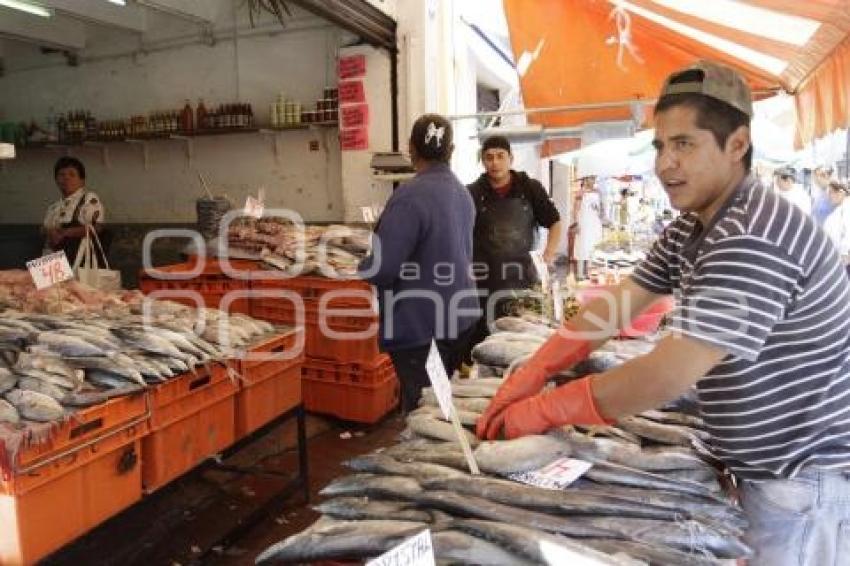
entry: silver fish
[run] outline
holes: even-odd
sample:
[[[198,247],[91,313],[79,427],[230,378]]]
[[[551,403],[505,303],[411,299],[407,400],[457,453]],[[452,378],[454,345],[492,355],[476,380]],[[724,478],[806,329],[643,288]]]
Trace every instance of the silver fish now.
[[[523,558],[494,543],[474,535],[455,530],[448,530],[432,533],[431,538],[435,556],[438,561],[444,561],[450,564],[465,564],[473,561],[478,564],[485,564],[489,566],[517,566],[532,565],[537,563]]]
[[[410,500],[423,490],[419,483],[415,478],[400,476],[389,476],[363,473],[340,477],[334,480],[319,492],[321,495],[330,496],[364,496],[394,499]]]
[[[672,445],[691,446],[694,441],[707,441],[711,438],[707,432],[697,429],[676,425],[664,424],[640,417],[625,417],[618,421],[617,426],[641,437],[665,444]]]
[[[65,356],[105,356],[107,352],[81,338],[62,334],[61,331],[49,331],[40,333],[37,337],[37,342],[48,347],[53,351]]]
[[[427,510],[419,509],[407,502],[395,501],[377,500],[366,497],[338,497],[323,502],[313,507],[313,509],[323,514],[337,519],[354,520],[382,519],[391,518],[395,520],[429,523],[433,522],[433,517]]]
[[[562,566],[572,564],[590,564],[602,566],[624,566],[637,564],[626,557],[612,556],[595,550],[576,540],[548,533],[542,530],[516,524],[509,524],[499,521],[468,519],[457,519],[452,524],[453,529],[467,532],[498,543],[502,547],[522,556],[536,564],[543,564],[551,566]]]
[[[475,459],[481,469],[490,473],[499,474],[522,472],[542,468],[559,458],[567,456],[572,452],[569,444],[551,435],[530,435],[525,437],[509,440],[481,442],[474,452]]]
[[[384,453],[373,453],[356,457],[345,462],[345,465],[355,471],[391,475],[411,476],[420,481],[424,478],[441,477],[463,477],[465,474],[453,468],[440,465],[420,462],[413,464],[401,462]]]
[[[267,548],[254,560],[257,565],[280,563],[298,563],[337,559],[357,559],[377,556],[426,529],[427,525],[423,523],[406,521],[386,520],[340,521],[323,517],[307,529]]]
[[[0,399],[0,423],[7,423],[16,424],[20,422],[20,417],[17,409],[10,403],[4,399]]]
[[[453,427],[450,423],[445,422],[429,416],[419,415],[415,416],[408,416],[406,422],[412,431],[421,436],[448,441],[455,441],[457,436]],[[464,430],[463,433],[472,447],[476,446],[479,442],[476,436],[468,431]]]
[[[17,382],[18,377],[9,370],[5,368],[0,368],[0,395],[14,388]]]
[[[64,411],[60,404],[54,399],[46,395],[40,393],[18,389],[14,389],[6,393],[5,397],[18,411],[21,417],[25,419],[40,422],[49,422],[61,419],[64,415]]]
[[[66,358],[67,362],[72,366],[82,368],[87,370],[87,376],[90,376],[92,370],[97,370],[101,372],[111,373],[125,380],[133,382],[143,386],[147,384],[141,374],[135,367],[121,363],[125,357],[115,356],[110,358],[104,357],[70,357]]]
[[[542,344],[538,341],[518,341],[496,340],[486,340],[473,348],[472,355],[474,360],[489,365],[505,367],[510,366],[512,362],[518,358],[526,357],[536,351]]]
[[[22,390],[32,391],[46,395],[54,399],[59,402],[65,397],[68,391],[49,382],[31,377],[21,377],[18,381],[17,387]]]
[[[603,552],[612,553],[623,552],[637,559],[646,561],[650,564],[655,565],[721,566],[721,561],[700,553],[683,552],[663,545],[657,545],[632,541],[601,539],[583,539],[582,543]]]

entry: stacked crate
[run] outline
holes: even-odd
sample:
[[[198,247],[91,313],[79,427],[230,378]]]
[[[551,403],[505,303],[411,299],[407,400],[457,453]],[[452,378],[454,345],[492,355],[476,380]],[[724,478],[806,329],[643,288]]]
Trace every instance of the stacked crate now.
[[[390,357],[380,352],[378,346],[378,318],[372,307],[370,286],[362,280],[340,280],[311,276],[282,278],[279,272],[254,272],[252,276],[251,316],[277,324],[301,326],[305,328],[305,360],[302,373],[303,400],[307,410],[357,422],[376,423],[399,403],[399,387]]]

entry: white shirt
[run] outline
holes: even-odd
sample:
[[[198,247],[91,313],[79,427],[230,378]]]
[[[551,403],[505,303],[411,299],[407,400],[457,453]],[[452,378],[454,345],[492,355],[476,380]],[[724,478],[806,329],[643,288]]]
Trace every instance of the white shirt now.
[[[808,215],[811,215],[812,207],[812,201],[810,197],[801,186],[794,184],[790,190],[784,191],[777,188],[776,192],[790,202],[795,205]]]
[[[824,222],[823,229],[835,244],[839,252],[842,256],[850,254],[850,198],[846,198],[841,204],[833,210]]]
[[[82,187],[68,197],[64,197],[50,205],[47,209],[44,220],[44,229],[55,229],[60,228],[62,224],[73,222],[73,214],[84,195],[87,201],[81,205],[77,219],[81,224],[90,224],[97,212],[97,223],[103,223],[105,219],[105,212],[101,200],[96,194]]]

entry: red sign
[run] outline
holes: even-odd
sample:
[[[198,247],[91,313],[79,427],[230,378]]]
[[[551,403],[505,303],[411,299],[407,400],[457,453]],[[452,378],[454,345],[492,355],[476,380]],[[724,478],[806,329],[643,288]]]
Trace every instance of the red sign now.
[[[361,54],[362,55],[357,55],[340,58],[338,64],[338,75],[340,79],[346,79],[365,76],[366,72],[366,64],[365,55]]]
[[[368,129],[364,127],[340,131],[340,141],[341,149],[345,151],[360,150],[367,150],[369,145],[368,136]]]
[[[367,126],[369,121],[369,109],[368,104],[358,104],[356,105],[340,107],[341,121],[341,127],[345,129]]]
[[[365,93],[362,81],[358,80],[354,81],[341,81],[338,86],[339,94],[339,100],[340,104],[365,103]]]

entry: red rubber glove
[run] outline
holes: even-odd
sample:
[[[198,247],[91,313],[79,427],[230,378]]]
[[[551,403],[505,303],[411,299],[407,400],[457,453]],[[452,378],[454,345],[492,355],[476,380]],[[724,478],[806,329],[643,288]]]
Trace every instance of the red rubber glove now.
[[[572,326],[564,325],[540,347],[526,364],[507,378],[491,401],[490,405],[479,419],[476,426],[476,433],[479,438],[496,439],[502,429],[503,411],[511,404],[539,393],[550,376],[559,371],[566,369],[587,358],[590,353],[590,342],[576,338],[576,332]]]
[[[584,425],[609,425],[614,422],[604,418],[599,412],[593,397],[590,378],[592,375],[572,381],[553,390],[522,400],[511,405],[503,412],[504,430],[504,438],[511,439],[532,434],[540,434],[553,427],[571,424]]]

